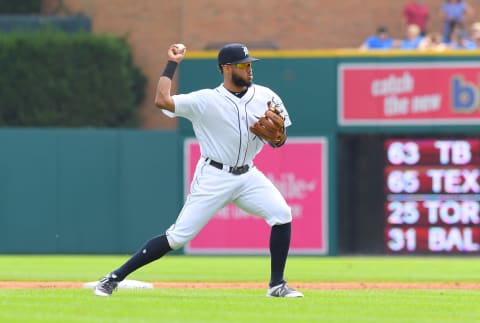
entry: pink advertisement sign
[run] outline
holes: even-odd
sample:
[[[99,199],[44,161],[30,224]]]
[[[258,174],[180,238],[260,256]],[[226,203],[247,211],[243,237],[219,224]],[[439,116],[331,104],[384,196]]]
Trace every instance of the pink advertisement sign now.
[[[283,194],[292,209],[293,221],[290,254],[328,254],[328,234],[327,177],[328,172],[327,163],[327,140],[323,138],[290,138],[281,149],[274,149],[266,145],[262,151],[255,159],[255,165],[265,173]],[[185,247],[185,253],[208,254],[269,254],[268,248],[270,229],[263,219],[246,213],[232,204],[229,204],[211,219],[199,234],[189,243]],[[190,139],[185,141],[185,186],[188,191],[195,167],[200,155],[200,149],[196,140]]]
[[[470,62],[442,62],[440,63],[400,63],[350,64],[340,64],[338,71],[338,119],[340,125],[417,125],[476,124],[480,123],[480,112],[479,108],[480,96],[479,86],[480,82],[480,63]]]

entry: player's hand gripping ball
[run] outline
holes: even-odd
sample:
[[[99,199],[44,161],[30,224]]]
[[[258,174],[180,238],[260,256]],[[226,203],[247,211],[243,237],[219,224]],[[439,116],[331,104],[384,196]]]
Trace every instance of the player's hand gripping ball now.
[[[178,43],[179,44],[175,44],[174,47],[173,52],[174,50],[174,54],[184,54],[186,50],[186,46],[184,44]]]
[[[258,120],[250,129],[255,135],[275,146],[276,146],[284,142],[285,136],[285,130],[284,121],[285,119],[278,108],[272,100],[267,103],[268,108],[263,116],[258,118]]]

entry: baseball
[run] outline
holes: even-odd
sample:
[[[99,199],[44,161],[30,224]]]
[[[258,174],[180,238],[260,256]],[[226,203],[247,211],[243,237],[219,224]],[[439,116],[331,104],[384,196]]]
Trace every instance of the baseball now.
[[[176,54],[181,54],[185,52],[186,48],[187,47],[183,44],[179,43],[174,45],[175,47]]]

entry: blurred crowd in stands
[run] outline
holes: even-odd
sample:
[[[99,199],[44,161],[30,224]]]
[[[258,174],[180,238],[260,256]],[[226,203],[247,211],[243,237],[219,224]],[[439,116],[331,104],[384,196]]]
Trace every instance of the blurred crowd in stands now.
[[[428,26],[428,22],[430,18],[430,9],[425,4],[423,0],[412,0],[405,4],[402,14],[403,14],[405,35],[400,39],[395,39],[391,37],[387,26],[379,26],[374,34],[367,38],[360,46],[360,50],[381,50],[394,49],[438,51],[466,49],[467,50],[480,49],[480,21],[467,23],[473,20],[475,14],[474,9],[470,4],[463,0],[445,0],[439,5],[438,12],[442,20],[442,31],[429,31]]]

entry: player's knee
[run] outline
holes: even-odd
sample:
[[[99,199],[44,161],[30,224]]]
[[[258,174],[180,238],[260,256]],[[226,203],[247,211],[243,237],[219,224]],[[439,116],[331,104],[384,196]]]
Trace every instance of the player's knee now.
[[[282,208],[281,215],[282,223],[288,223],[292,221],[292,214],[290,206],[287,205],[286,207]]]
[[[285,218],[291,220],[292,216],[292,211],[290,206],[286,203],[283,203],[278,205],[278,213],[282,216],[280,217]],[[288,220],[287,222],[289,222]]]
[[[179,242],[175,239],[172,238],[170,234],[169,236],[167,233],[167,239],[171,249],[173,250],[177,250],[181,248],[186,243]]]
[[[276,225],[288,223],[292,221],[292,217],[291,208],[286,204],[280,204],[275,207],[275,208],[271,210],[272,214],[267,221],[270,225]]]

